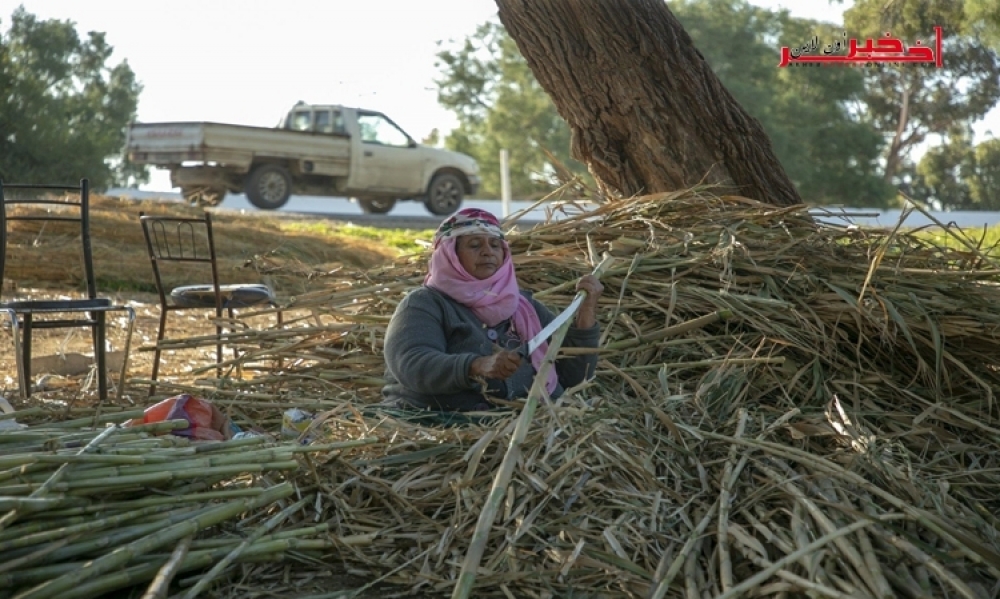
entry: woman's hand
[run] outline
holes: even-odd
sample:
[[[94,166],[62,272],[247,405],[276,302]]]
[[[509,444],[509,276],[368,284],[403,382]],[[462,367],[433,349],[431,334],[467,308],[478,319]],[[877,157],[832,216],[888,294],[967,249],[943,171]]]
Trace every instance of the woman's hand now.
[[[593,275],[588,274],[580,278],[576,286],[576,291],[586,291],[587,294],[577,314],[575,325],[578,328],[589,328],[595,325],[597,321],[597,311],[598,301],[602,293],[604,288],[599,279]]]
[[[510,351],[501,351],[489,356],[483,356],[475,359],[471,364],[469,375],[473,378],[484,378],[504,380],[513,375],[521,364],[521,358],[520,354]]]

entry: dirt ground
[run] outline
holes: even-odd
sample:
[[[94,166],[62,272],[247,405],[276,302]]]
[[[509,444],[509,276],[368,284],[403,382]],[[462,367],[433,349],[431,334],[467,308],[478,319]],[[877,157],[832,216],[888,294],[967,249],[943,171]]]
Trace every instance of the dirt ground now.
[[[276,215],[244,214],[231,211],[213,213],[213,226],[221,283],[270,283],[281,303],[322,283],[324,273],[375,267],[393,260],[399,253],[372,240],[285,227],[287,219]],[[99,295],[134,308],[136,316],[128,367],[128,378],[150,379],[154,352],[146,351],[156,339],[160,310],[147,249],[139,221],[139,213],[190,217],[202,214],[200,210],[178,202],[151,202],[92,195],[91,232]],[[78,232],[45,228],[29,221],[12,222],[0,301],[81,297]],[[96,398],[97,389],[90,332],[87,328],[35,329],[32,339],[34,402],[52,399],[75,402]],[[192,369],[215,363],[215,347],[163,352],[159,380],[193,383]],[[195,309],[169,312],[165,338],[176,339],[212,335],[214,310]],[[0,393],[19,408],[18,380],[10,324],[4,315],[0,324]],[[125,312],[113,312],[108,317],[109,364],[111,391],[117,387],[127,328]],[[168,287],[211,280],[188,280],[185,273],[165,272]],[[128,403],[144,403],[148,388],[126,387]],[[251,318],[246,324],[257,329],[272,326],[276,320],[273,314]]]
[[[97,386],[93,363],[93,345],[88,328],[36,329],[32,337],[32,381],[36,400],[96,396]],[[143,350],[153,346],[158,331],[160,310],[158,296],[152,292],[105,294],[116,303],[132,306],[136,314],[128,367],[128,378],[148,379],[152,374],[153,352]],[[215,346],[193,349],[164,351],[161,361],[159,380],[191,383],[196,380],[189,372],[194,368],[215,363]],[[212,310],[187,310],[169,313],[165,335],[169,340],[215,334]],[[18,384],[13,342],[9,322],[5,320],[0,337],[0,393],[18,407]],[[109,377],[112,393],[117,387],[121,361],[126,341],[127,319],[124,312],[115,312],[108,315]],[[15,295],[16,299],[57,299],[71,294],[45,289],[22,289]],[[146,399],[146,387],[126,386],[127,399],[140,404]],[[272,326],[276,320],[270,314],[248,319],[247,325],[258,327]],[[227,351],[224,357],[232,356]]]

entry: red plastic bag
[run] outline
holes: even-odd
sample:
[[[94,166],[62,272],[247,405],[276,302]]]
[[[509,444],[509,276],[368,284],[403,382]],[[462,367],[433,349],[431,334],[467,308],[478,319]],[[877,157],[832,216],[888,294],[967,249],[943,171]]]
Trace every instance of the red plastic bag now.
[[[228,418],[212,403],[198,398],[189,394],[181,394],[161,401],[145,410],[141,421],[133,420],[133,424],[145,424],[170,420],[184,419],[188,421],[190,426],[186,429],[174,430],[172,434],[198,440],[225,440],[231,438],[232,434],[231,425]]]

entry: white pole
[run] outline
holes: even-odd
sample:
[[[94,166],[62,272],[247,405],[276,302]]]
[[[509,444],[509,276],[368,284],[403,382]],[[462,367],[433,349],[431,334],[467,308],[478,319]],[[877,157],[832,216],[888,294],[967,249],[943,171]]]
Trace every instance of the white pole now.
[[[501,193],[502,217],[506,219],[511,214],[511,197],[509,163],[509,150],[505,149],[500,149],[500,173]]]

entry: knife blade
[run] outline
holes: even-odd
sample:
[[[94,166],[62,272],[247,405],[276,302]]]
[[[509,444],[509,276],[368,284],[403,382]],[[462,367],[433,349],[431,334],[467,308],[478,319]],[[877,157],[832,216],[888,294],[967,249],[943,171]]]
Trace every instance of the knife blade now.
[[[526,344],[526,355],[530,355],[543,343],[563,324],[574,315],[577,309],[584,300],[585,294],[579,293],[567,308],[557,316]]]
[[[536,349],[550,337],[575,314],[587,295],[586,290],[580,290],[567,308],[558,315],[527,343],[520,346],[517,351],[526,357],[531,355]],[[606,269],[615,259],[605,252],[602,260],[594,269],[592,273],[595,277],[600,278]]]

